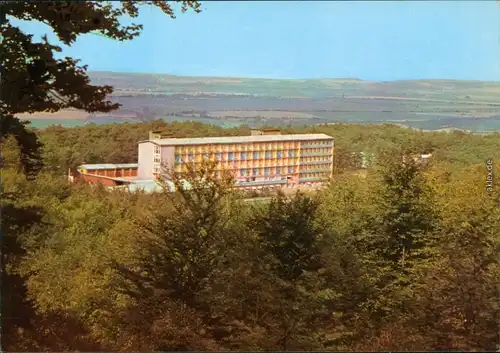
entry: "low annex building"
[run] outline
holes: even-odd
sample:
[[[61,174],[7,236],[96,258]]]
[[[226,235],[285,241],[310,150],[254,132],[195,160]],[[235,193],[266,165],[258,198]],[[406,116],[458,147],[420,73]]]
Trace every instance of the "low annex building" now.
[[[81,180],[87,183],[92,184],[100,183],[106,186],[113,186],[122,185],[136,179],[137,178],[138,164],[136,163],[132,163],[130,164],[87,164],[81,165],[73,172],[69,170],[69,180],[75,182],[73,181]]]

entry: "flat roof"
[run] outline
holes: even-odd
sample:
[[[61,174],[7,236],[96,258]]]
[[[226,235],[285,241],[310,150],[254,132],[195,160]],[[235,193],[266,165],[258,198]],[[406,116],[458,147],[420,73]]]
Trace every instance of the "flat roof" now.
[[[78,169],[96,170],[105,169],[121,169],[134,168],[138,168],[138,164],[136,163],[130,163],[128,164],[85,164],[78,166]]]
[[[235,144],[239,143],[262,142],[289,141],[300,141],[323,140],[327,139],[332,141],[334,137],[324,134],[289,134],[287,135],[266,135],[244,136],[211,137],[191,138],[171,138],[159,139],[142,141],[138,143],[151,142],[160,145],[189,145],[212,144]]]

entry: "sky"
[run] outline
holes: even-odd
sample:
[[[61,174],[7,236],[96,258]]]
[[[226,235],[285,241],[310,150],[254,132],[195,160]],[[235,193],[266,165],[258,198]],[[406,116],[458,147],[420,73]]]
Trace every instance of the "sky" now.
[[[427,79],[500,80],[500,3],[493,1],[458,1],[336,1],[246,1],[202,2],[202,13],[178,13],[177,19],[170,19],[158,9],[144,8],[135,22],[144,24],[143,34],[131,41],[120,42],[90,34],[82,36],[70,47],[64,48],[62,55],[79,58],[93,71],[133,72],[196,76],[214,76],[284,78],[355,78],[373,81],[385,81],[415,79]],[[57,43],[56,38],[45,25],[35,22],[21,23],[21,28],[38,36],[47,33],[50,40]]]

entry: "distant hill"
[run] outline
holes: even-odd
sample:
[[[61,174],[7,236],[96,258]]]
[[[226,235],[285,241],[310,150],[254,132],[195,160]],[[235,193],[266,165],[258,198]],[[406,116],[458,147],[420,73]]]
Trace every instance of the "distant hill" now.
[[[215,93],[226,95],[238,94],[276,96],[280,97],[297,96],[308,98],[322,98],[339,96],[343,93],[358,96],[376,96],[422,98],[453,99],[466,99],[482,101],[493,101],[500,96],[500,82],[467,81],[451,80],[413,80],[382,82],[374,82],[348,78],[334,79],[271,79],[216,77],[190,77],[170,75],[148,74],[138,74],[103,72],[91,72],[90,76],[92,81],[98,84],[110,84],[114,86],[116,94],[122,94],[144,92],[150,92],[168,94],[183,94]]]
[[[87,121],[146,121],[159,118],[170,120],[198,120],[212,123],[257,125],[268,124],[310,124],[336,122],[395,123],[424,129],[461,128],[475,130],[500,130],[500,82],[466,81],[437,79],[433,80],[413,80],[376,82],[345,78],[335,79],[272,79],[217,77],[190,77],[170,75],[102,72],[89,72],[92,83],[112,85],[115,89],[112,99],[122,104],[122,110],[111,114],[90,116],[82,112],[68,111],[59,113],[49,117],[45,115],[20,116],[24,118],[77,119]]]

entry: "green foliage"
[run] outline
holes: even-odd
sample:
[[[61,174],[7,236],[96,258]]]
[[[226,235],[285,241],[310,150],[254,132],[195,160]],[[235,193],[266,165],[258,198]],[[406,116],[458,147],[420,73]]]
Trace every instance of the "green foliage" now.
[[[107,100],[112,91],[112,87],[92,85],[86,73],[87,67],[78,65],[78,60],[70,58],[56,59],[54,54],[61,51],[60,47],[49,43],[45,35],[39,42],[12,24],[11,19],[37,21],[49,25],[63,44],[70,46],[79,35],[96,31],[112,39],[127,40],[139,35],[142,26],[133,24],[125,26],[120,23],[124,14],[137,18],[138,6],[147,4],[158,6],[170,17],[174,15],[172,6],[162,1],[126,1],[117,6],[109,2],[80,1],[76,2],[39,3],[1,2],[0,7],[0,141],[2,147],[2,184],[1,197],[2,219],[1,230],[5,240],[2,244],[2,297],[2,335],[4,346],[12,350],[69,350],[73,344],[80,345],[86,341],[76,334],[70,344],[64,337],[72,334],[62,330],[47,330],[57,319],[58,323],[86,333],[91,324],[83,328],[79,319],[88,316],[89,308],[102,302],[92,290],[107,284],[107,278],[88,278],[97,269],[102,270],[105,262],[92,257],[88,251],[103,248],[101,244],[94,242],[113,225],[113,219],[99,216],[113,214],[100,204],[84,206],[69,216],[73,209],[66,204],[65,185],[58,190],[47,185],[58,178],[49,177],[33,181],[43,167],[42,146],[37,135],[15,116],[19,113],[52,112],[67,108],[83,109],[89,112],[110,111],[120,106]],[[182,1],[181,12],[190,8],[199,11],[198,2]],[[56,163],[56,167],[48,170],[68,167],[59,160],[48,158],[49,164]],[[77,299],[73,288],[82,288],[83,284],[91,284]],[[94,350],[95,346],[83,344],[84,349]],[[81,221],[86,216],[91,220],[87,225]],[[75,248],[68,248],[71,241],[75,242]],[[26,287],[33,297],[28,298]],[[33,313],[36,306],[40,314]],[[85,196],[99,197],[92,193]],[[72,157],[71,152],[64,157]],[[80,312],[73,316],[75,310]]]
[[[208,349],[208,346],[195,344],[197,338],[209,345],[211,341],[204,332],[212,326],[198,312],[209,309],[202,294],[216,284],[215,274],[228,263],[228,255],[234,243],[234,235],[228,222],[234,202],[228,195],[228,186],[234,182],[229,176],[217,179],[215,175],[215,163],[206,162],[198,169],[191,169],[183,176],[173,175],[176,190],[173,194],[166,192],[160,196],[154,208],[150,208],[148,213],[137,219],[135,234],[142,246],[135,261],[123,263],[118,261],[113,265],[120,277],[118,291],[133,298],[135,304],[127,308],[125,315],[122,319],[127,322],[130,315],[137,316],[137,311],[149,313],[151,324],[143,323],[143,328],[131,327],[130,335],[135,336],[139,330],[140,334],[152,337],[147,349],[160,350],[187,349]],[[158,334],[161,329],[162,339],[153,339]],[[139,342],[134,349],[145,349]],[[171,324],[163,326],[167,317]],[[186,184],[192,187],[186,189]]]
[[[322,234],[315,221],[317,204],[309,197],[299,193],[291,200],[280,194],[272,199],[264,213],[252,220],[251,227],[257,232],[263,253],[271,256],[270,262],[273,263],[272,269],[279,278],[286,281],[295,281],[302,277],[306,271],[312,271],[318,268],[319,260],[319,250],[316,245]]]
[[[419,273],[426,267],[427,261],[432,255],[432,233],[436,226],[437,216],[434,212],[432,195],[428,189],[423,173],[424,167],[414,160],[412,154],[405,151],[398,151],[391,150],[381,156],[374,177],[379,178],[379,188],[372,198],[373,208],[361,232],[362,236],[357,239],[358,252],[363,254],[363,262],[372,269],[367,272],[374,296],[366,300],[363,305],[369,316],[380,319],[391,317],[396,313],[406,314],[408,305],[413,299],[413,286]]]
[[[135,124],[131,123],[104,125],[97,125],[91,124],[81,127],[68,129],[58,126],[53,126],[37,132],[44,147],[45,170],[61,174],[66,174],[69,168],[74,168],[83,163],[136,163],[138,157],[137,142],[148,138],[148,132],[152,130],[161,132],[162,136],[179,137],[228,136],[249,133],[247,128],[232,129],[228,130],[213,126],[196,123],[167,123],[160,120],[149,123]]]
[[[0,143],[3,143],[7,138],[12,137],[14,138],[19,148],[19,152],[17,160],[19,162],[18,169],[24,172],[28,178],[33,179],[41,169],[43,167],[41,145],[36,134],[27,128],[27,122],[22,122],[17,119],[0,108]],[[4,155],[0,159],[0,164],[5,164]]]
[[[34,132],[14,116],[22,112],[55,111],[68,108],[107,112],[119,107],[108,100],[113,88],[91,84],[84,67],[72,58],[56,59],[54,53],[62,50],[44,38],[39,42],[13,25],[9,19],[34,20],[50,25],[62,43],[70,46],[80,34],[95,33],[120,41],[135,38],[143,27],[136,24],[122,25],[123,16],[137,17],[139,5],[153,5],[174,18],[174,6],[162,1],[124,1],[120,3],[80,1],[51,3],[5,2],[0,5],[0,98],[0,140],[2,147],[2,347],[10,351],[41,351],[274,350],[459,350],[495,350],[500,311],[498,303],[500,203],[499,190],[486,191],[485,159],[500,160],[500,135],[482,136],[459,133],[422,133],[387,125],[374,127],[343,124],[286,128],[287,133],[322,132],[334,137],[336,146],[335,175],[331,183],[315,197],[298,194],[288,197],[280,194],[259,208],[241,201],[241,195],[231,189],[234,182],[229,174],[217,179],[213,162],[182,174],[169,173],[176,191],[157,194],[133,194],[84,185],[69,185],[64,177],[68,169],[83,163],[124,163],[137,161],[137,142],[147,137],[148,130],[158,130],[165,136],[180,137],[248,135],[248,127],[225,129],[196,123],[168,124],[161,121],[140,124],[92,125],[71,129],[56,126]],[[376,157],[364,174],[353,175],[360,167],[359,151]],[[414,162],[413,155],[432,152],[432,161],[427,167]],[[179,9],[199,11],[198,2],[182,1]]]
[[[335,154],[335,174],[350,173],[358,169],[361,163],[359,152],[364,152],[372,166],[382,152],[402,146],[411,146],[412,151],[418,154],[432,153],[432,160],[436,163],[447,163],[453,168],[462,168],[471,164],[484,163],[486,158],[500,159],[500,140],[498,135],[483,136],[453,133],[423,133],[392,126],[378,126],[367,129],[366,125],[337,124],[313,127],[293,127],[282,129],[286,133],[307,133],[312,132],[325,133],[334,137],[336,149]],[[177,137],[228,136],[249,135],[249,128],[245,126],[227,129],[215,126],[192,122],[188,123],[167,123],[161,120],[147,123],[130,123],[103,125],[90,124],[83,127],[69,128],[54,126],[36,132],[44,146],[45,170],[66,174],[68,168],[84,163],[133,163],[137,161],[137,141],[146,139],[150,130],[160,131],[162,136]],[[372,161],[371,153],[375,154]]]
[[[53,53],[62,51],[60,47],[50,44],[45,36],[41,42],[35,42],[33,36],[26,34],[17,27],[13,26],[10,21],[12,17],[21,20],[34,20],[50,25],[62,43],[69,46],[73,44],[78,36],[92,32],[100,33],[109,38],[122,41],[132,39],[140,34],[142,26],[137,24],[123,25],[123,16],[138,17],[138,6],[148,4],[160,7],[168,16],[173,16],[173,8],[169,3],[157,1],[124,1],[118,7],[109,1],[95,3],[91,1],[75,2],[63,2],[38,4],[14,2],[2,3],[0,11],[3,17],[0,22],[2,39],[0,60],[1,64],[1,94],[3,107],[12,114],[23,112],[56,111],[65,108],[83,109],[89,112],[110,111],[119,107],[106,99],[113,89],[109,86],[92,86],[86,72],[87,66],[78,66],[78,60],[67,57],[63,59],[56,59]],[[194,1],[182,1],[182,10],[186,11],[188,7],[198,10],[200,5]]]
[[[12,18],[20,20],[35,20],[51,27],[63,44],[71,46],[78,36],[93,32],[100,33],[108,38],[122,41],[132,39],[141,33],[142,25],[134,24],[122,25],[123,16],[137,17],[139,5],[151,5],[159,7],[168,16],[175,17],[172,5],[162,1],[124,1],[118,6],[108,1],[102,2],[84,1],[74,2],[67,1],[53,3],[49,2],[39,3],[5,2],[0,5],[0,143],[7,136],[14,135],[21,148],[22,164],[28,174],[36,173],[40,168],[40,146],[35,136],[15,115],[19,113],[31,113],[43,111],[55,112],[67,108],[81,109],[90,112],[106,112],[116,109],[121,105],[107,100],[112,91],[112,87],[107,85],[103,86],[92,85],[86,72],[87,66],[78,66],[79,61],[72,58],[56,59],[54,53],[62,51],[61,47],[49,43],[45,35],[40,42],[11,23]],[[190,7],[199,13],[199,4],[195,1],[181,1],[181,11],[185,13]]]
[[[270,336],[276,338],[276,348],[282,350],[304,349],[308,347],[319,347],[320,335],[318,321],[325,316],[325,310],[320,274],[322,267],[320,246],[324,233],[317,221],[317,202],[309,197],[298,193],[292,197],[287,197],[281,194],[273,198],[266,208],[256,212],[254,216],[249,223],[249,228],[256,232],[258,244],[258,255],[260,262],[257,267],[261,277],[266,278],[274,283],[276,288],[276,297],[270,304],[269,310],[279,319],[276,323],[266,324]]]
[[[146,232],[144,240],[146,250],[144,262],[139,273],[152,288],[166,290],[171,298],[194,305],[196,301],[196,294],[201,290],[212,273],[224,260],[224,254],[231,235],[226,226],[227,218],[225,214],[231,211],[231,201],[226,199],[228,189],[226,185],[231,183],[230,177],[219,180],[215,177],[215,164],[208,162],[198,170],[190,170],[187,175],[179,176],[174,176],[174,183],[177,191],[173,194],[165,193],[166,201],[162,210],[154,211],[143,221],[139,222],[139,228]],[[192,187],[186,189],[186,183]]]
[[[21,149],[13,135],[2,143],[3,168],[2,215],[4,270],[2,334],[8,349],[27,351],[111,350],[132,351],[181,350],[467,350],[495,350],[499,311],[497,292],[500,215],[497,210],[500,199],[497,188],[487,192],[485,158],[493,158],[495,179],[500,174],[495,162],[498,139],[453,135],[417,135],[385,126],[367,131],[348,126],[318,127],[314,130],[340,136],[346,156],[359,150],[376,153],[376,162],[361,174],[354,174],[354,163],[338,169],[332,181],[315,195],[275,195],[268,203],[242,202],[242,194],[231,189],[234,181],[226,172],[218,179],[214,163],[208,162],[181,175],[165,170],[161,182],[167,187],[172,179],[176,191],[151,194],[110,191],[100,187],[68,184],[63,175],[67,168],[85,161],[106,162],[135,162],[136,142],[147,137],[147,130],[159,130],[171,136],[247,134],[247,128],[225,130],[199,124],[169,124],[157,121],[148,124],[94,125],[72,129],[54,127],[37,132],[44,145],[44,167],[35,181],[22,174]],[[419,164],[412,159],[413,155],[431,151],[434,159],[428,164]],[[481,163],[463,168],[465,157]],[[292,130],[301,133],[314,128]]]
[[[377,201],[377,205],[380,211],[376,232],[385,236],[385,247],[378,244],[377,248],[382,250],[381,257],[392,262],[399,263],[403,271],[407,265],[406,261],[414,255],[418,255],[418,250],[425,246],[423,242],[426,234],[433,231],[434,216],[430,196],[426,189],[425,180],[423,176],[423,166],[413,159],[413,155],[406,153],[399,153],[391,151],[381,157],[381,168],[380,173],[383,188]]]
[[[438,247],[440,257],[436,268],[432,269],[428,278],[431,283],[422,299],[428,306],[432,302],[437,302],[440,295],[434,298],[432,294],[443,289],[447,294],[439,304],[441,309],[433,313],[437,316],[434,326],[435,332],[431,335],[446,349],[471,347],[496,350],[497,334],[492,328],[498,325],[499,310],[498,299],[498,288],[500,239],[498,235],[500,216],[498,205],[500,200],[497,187],[491,194],[485,188],[485,166],[470,167],[455,183],[445,184],[439,199],[439,207],[442,211],[442,220],[437,231],[440,240]],[[438,269],[440,274],[435,274]]]

